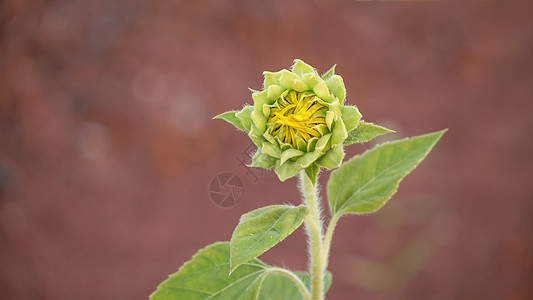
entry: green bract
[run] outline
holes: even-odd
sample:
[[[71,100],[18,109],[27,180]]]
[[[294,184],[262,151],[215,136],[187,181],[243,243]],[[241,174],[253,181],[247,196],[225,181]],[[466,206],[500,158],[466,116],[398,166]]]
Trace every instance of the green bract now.
[[[315,69],[301,60],[296,59],[291,71],[284,69],[277,72],[264,72],[263,90],[252,92],[253,106],[246,106],[240,111],[230,111],[219,115],[214,118],[223,119],[246,132],[258,148],[252,159],[251,167],[273,168],[281,182],[296,175],[305,168],[308,174],[316,174],[321,166],[330,169],[339,167],[344,157],[344,145],[350,135],[359,124],[362,116],[356,107],[345,105],[346,91],[342,77],[334,73],[335,66],[321,77]],[[358,140],[351,136],[349,141]],[[393,132],[386,129],[383,133]]]

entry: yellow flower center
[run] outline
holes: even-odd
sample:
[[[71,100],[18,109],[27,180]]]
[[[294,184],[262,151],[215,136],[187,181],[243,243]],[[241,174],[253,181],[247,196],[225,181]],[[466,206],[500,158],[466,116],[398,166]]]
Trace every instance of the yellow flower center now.
[[[325,119],[326,106],[322,105],[316,100],[316,96],[307,94],[291,91],[284,97],[279,98],[271,112],[266,124],[272,127],[272,135],[278,137],[282,142],[290,144],[296,149],[297,147],[297,140],[301,138],[306,144],[312,137],[321,137],[322,135],[318,129],[321,124],[326,124]]]

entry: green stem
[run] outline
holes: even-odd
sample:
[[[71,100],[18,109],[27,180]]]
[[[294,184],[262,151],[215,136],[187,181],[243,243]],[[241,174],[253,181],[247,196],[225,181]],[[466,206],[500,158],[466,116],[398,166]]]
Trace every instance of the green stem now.
[[[324,300],[324,280],[325,266],[323,258],[324,253],[323,244],[323,233],[320,212],[319,200],[318,200],[316,187],[304,171],[300,172],[300,188],[305,200],[305,204],[310,207],[310,212],[305,220],[305,226],[307,231],[309,242],[310,271],[311,275],[311,300]]]
[[[267,269],[269,273],[284,275],[285,276],[292,280],[296,285],[300,291],[305,300],[311,300],[311,296],[307,288],[303,282],[297,275],[290,271],[286,269],[274,267],[274,268]]]
[[[322,264],[323,264],[325,268],[327,268],[329,257],[330,248],[334,230],[338,221],[340,218],[340,216],[336,215],[334,216],[333,216],[328,225],[324,238],[323,243]]]

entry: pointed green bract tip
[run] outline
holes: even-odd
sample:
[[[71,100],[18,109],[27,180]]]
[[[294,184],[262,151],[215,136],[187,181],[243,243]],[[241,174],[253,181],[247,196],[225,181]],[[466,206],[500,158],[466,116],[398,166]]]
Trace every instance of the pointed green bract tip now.
[[[331,76],[335,75],[335,72],[336,64],[332,66],[327,72],[322,75],[322,79],[325,80],[329,79]]]
[[[348,131],[348,136],[343,143],[345,146],[350,145],[356,143],[364,143],[369,141],[379,136],[384,135],[389,133],[393,133],[396,131],[371,123],[360,120],[354,130]]]
[[[229,111],[218,115],[212,118],[213,119],[221,119],[233,125],[240,130],[245,131],[246,131],[245,127],[241,121],[236,115],[239,111]]]

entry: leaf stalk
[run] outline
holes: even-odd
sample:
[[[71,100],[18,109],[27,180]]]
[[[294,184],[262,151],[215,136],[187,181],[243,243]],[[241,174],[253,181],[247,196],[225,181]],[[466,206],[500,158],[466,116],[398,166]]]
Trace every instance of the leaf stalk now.
[[[304,300],[312,300],[311,295],[303,281],[294,273],[288,270],[287,269],[274,267],[267,270],[269,273],[274,274],[279,274],[285,276],[293,281],[298,288],[300,292],[304,298]]]

